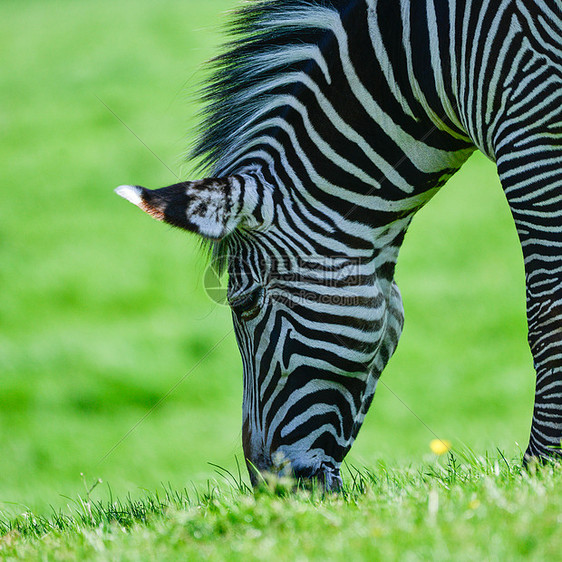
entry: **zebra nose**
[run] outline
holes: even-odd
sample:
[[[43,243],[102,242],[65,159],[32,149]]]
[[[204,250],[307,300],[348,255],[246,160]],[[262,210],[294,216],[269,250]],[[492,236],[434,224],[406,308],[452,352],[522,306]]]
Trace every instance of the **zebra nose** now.
[[[307,486],[315,482],[328,491],[339,491],[342,487],[342,480],[340,475],[339,468],[331,466],[331,463],[324,463],[314,466],[290,458],[280,451],[269,454],[261,449],[252,450],[246,461],[251,483],[255,487],[272,478],[288,477],[294,479],[297,484]]]
[[[317,481],[326,491],[337,491],[341,490],[343,483],[338,469],[334,469],[330,467],[323,466],[318,469],[315,469],[307,467],[300,467],[296,469],[293,469],[293,475],[296,480],[300,482],[310,482]]]
[[[307,487],[316,483],[324,489],[328,491],[339,491],[342,487],[342,480],[338,469],[324,464],[313,466],[309,466],[298,462],[292,462],[288,459],[280,454],[274,453],[271,458],[261,459],[262,463],[259,467],[254,466],[254,470],[250,472],[250,477],[253,485],[256,486],[264,477],[266,481],[272,476],[275,478],[284,477],[288,477],[294,480],[296,485]],[[255,468],[260,468],[257,472]],[[262,462],[267,459],[266,463]]]
[[[316,483],[325,490],[336,492],[341,491],[343,483],[338,470],[326,469],[317,470],[312,468],[302,468],[294,469],[284,474],[271,466],[266,469],[258,469],[253,465],[249,465],[249,473],[251,484],[255,488],[265,481],[268,482],[271,477],[278,478],[285,475],[294,479],[297,486],[302,486],[307,487]]]

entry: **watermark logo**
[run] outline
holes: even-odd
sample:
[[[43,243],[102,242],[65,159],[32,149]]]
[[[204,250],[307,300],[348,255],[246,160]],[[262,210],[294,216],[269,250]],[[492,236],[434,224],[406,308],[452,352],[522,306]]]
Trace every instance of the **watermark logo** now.
[[[205,291],[210,300],[222,306],[228,306],[228,275],[224,267],[222,267],[217,260],[213,260],[207,267],[204,273],[203,284]]]

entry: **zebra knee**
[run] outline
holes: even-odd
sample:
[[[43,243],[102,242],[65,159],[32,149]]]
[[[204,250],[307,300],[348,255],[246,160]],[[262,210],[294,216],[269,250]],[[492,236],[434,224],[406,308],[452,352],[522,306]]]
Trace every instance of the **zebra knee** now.
[[[537,370],[542,369],[562,369],[562,301],[558,299],[548,298],[546,299],[533,299],[528,301],[528,340]]]

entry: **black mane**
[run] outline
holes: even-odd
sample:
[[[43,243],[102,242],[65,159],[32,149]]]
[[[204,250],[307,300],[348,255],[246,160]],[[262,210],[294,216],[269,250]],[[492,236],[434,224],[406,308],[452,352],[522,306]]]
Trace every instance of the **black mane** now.
[[[355,0],[254,0],[237,11],[227,29],[230,40],[224,47],[225,52],[211,61],[212,75],[202,89],[202,96],[205,104],[195,146],[191,153],[191,158],[199,160],[201,169],[213,175],[221,175],[232,164],[228,155],[236,145],[240,133],[259,109],[263,107],[276,93],[280,93],[279,88],[273,88],[259,96],[252,96],[251,91],[258,87],[265,87],[282,72],[301,70],[310,63],[310,59],[294,60],[283,60],[283,55],[298,48],[318,44],[326,31],[305,23],[306,15],[321,7],[341,11],[355,4]],[[264,57],[274,56],[277,62],[267,61],[264,65]],[[300,21],[293,25],[287,20]]]

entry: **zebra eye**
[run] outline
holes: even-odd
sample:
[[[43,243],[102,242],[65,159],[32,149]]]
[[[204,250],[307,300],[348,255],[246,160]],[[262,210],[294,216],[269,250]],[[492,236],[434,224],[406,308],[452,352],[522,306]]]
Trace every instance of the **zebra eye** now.
[[[250,320],[254,318],[258,315],[263,299],[264,291],[262,287],[259,287],[233,300],[230,304],[232,310],[238,317],[244,320]]]

